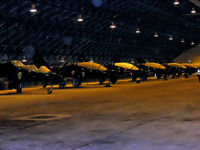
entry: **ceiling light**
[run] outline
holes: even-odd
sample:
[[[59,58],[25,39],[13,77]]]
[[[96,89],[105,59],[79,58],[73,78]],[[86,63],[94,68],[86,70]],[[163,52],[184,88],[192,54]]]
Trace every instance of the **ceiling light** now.
[[[195,44],[193,40],[191,43],[191,45],[194,45]]]
[[[139,34],[140,33],[140,29],[138,27],[136,30],[136,34]]]
[[[197,11],[193,8],[192,7],[191,14],[195,14],[196,12]]]
[[[156,38],[160,36],[157,34],[159,33],[155,32],[154,37],[156,37]]]
[[[25,56],[23,56],[22,61],[24,63],[28,61]]]
[[[181,42],[182,43],[186,42],[185,41],[182,37]]]
[[[116,26],[113,21],[112,24],[110,26],[111,29],[115,29],[116,27]]]
[[[81,15],[79,15],[77,19],[77,22],[83,22],[83,19]]]
[[[65,59],[63,57],[60,61],[61,63],[65,63]]]
[[[178,6],[180,4],[179,0],[175,0],[174,3],[175,6]]]
[[[36,13],[37,11],[37,10],[34,4],[33,4],[29,11],[31,12],[29,13]]]
[[[171,37],[170,35],[169,40],[172,41],[173,39],[172,35]]]

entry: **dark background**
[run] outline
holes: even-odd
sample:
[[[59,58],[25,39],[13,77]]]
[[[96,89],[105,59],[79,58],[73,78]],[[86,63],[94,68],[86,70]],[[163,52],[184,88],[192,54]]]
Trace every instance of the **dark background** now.
[[[200,13],[200,10],[187,0],[180,0],[180,4],[177,8],[173,4],[174,0],[102,0],[103,4],[99,7],[95,7],[91,0],[37,0],[33,1],[27,0],[0,0],[0,61],[11,59],[21,59],[26,56],[31,60],[32,56],[36,54],[44,57],[47,62],[52,65],[58,65],[62,59],[67,63],[82,60],[92,60],[100,63],[111,62],[112,60],[133,62],[146,60],[158,62],[159,61],[168,61],[172,60],[184,51],[194,46],[191,46],[191,40],[198,44],[200,37],[200,15],[188,15],[193,7]],[[32,14],[28,11],[34,3],[38,11],[36,14]],[[81,14],[84,20],[81,24],[77,22],[77,17]],[[116,29],[112,30],[109,28],[113,21],[116,25]],[[156,31],[159,35],[159,38],[152,37]],[[136,34],[135,32],[138,27],[142,33]],[[173,36],[173,41],[168,41],[169,35]],[[185,38],[185,43],[181,43],[181,38]],[[30,45],[32,45],[35,50],[30,50]],[[30,51],[30,56],[27,55]]]

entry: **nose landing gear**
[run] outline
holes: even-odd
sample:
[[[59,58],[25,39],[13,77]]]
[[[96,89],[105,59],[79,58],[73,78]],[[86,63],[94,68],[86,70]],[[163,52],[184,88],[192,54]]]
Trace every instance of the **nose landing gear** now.
[[[22,86],[23,85],[19,84],[16,90],[18,94],[19,93],[22,93]]]
[[[52,94],[53,89],[53,85],[50,86],[52,87],[47,89],[47,94]]]
[[[47,88],[47,93],[50,94],[52,94],[52,89],[50,87],[48,90]]]

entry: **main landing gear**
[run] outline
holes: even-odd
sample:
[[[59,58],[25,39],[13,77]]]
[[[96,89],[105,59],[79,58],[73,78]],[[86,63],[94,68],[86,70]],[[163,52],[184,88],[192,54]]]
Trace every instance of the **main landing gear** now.
[[[53,89],[53,85],[51,85],[51,87],[47,89],[47,94],[52,94]]]
[[[17,93],[20,93],[18,94],[22,93],[22,84],[18,84],[17,90],[16,88]]]

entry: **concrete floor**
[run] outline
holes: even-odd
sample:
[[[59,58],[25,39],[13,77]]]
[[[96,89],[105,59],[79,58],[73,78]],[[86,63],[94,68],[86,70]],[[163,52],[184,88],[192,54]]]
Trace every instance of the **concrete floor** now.
[[[39,87],[29,88],[25,89],[23,94],[19,95],[6,91],[0,91],[0,150],[200,150],[200,84],[197,80],[197,77],[192,77],[188,79],[171,79],[167,81],[149,81],[138,84],[132,82],[122,81],[110,88],[105,87],[93,84],[84,84],[84,87],[78,88],[55,89],[52,95],[46,94],[46,90]],[[56,120],[18,120],[18,117],[33,115],[38,114],[72,115],[68,118],[64,118]]]

